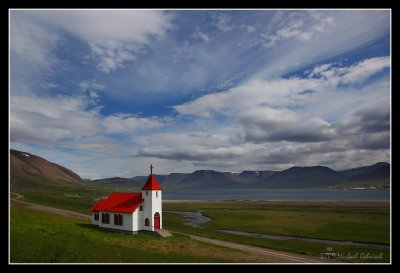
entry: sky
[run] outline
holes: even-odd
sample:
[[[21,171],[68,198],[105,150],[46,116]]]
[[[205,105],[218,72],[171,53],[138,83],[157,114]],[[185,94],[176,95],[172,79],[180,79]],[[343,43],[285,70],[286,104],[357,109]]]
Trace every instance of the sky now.
[[[391,95],[391,10],[16,10],[9,10],[10,148],[32,153],[73,170],[83,178],[130,177],[149,174],[150,163],[155,166],[154,173],[163,174],[209,169],[221,171],[268,170],[281,170],[294,166],[322,165],[339,170],[390,161]]]

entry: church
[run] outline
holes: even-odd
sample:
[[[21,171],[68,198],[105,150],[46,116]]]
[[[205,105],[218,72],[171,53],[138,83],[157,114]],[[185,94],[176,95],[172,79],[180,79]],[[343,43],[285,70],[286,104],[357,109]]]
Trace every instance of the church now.
[[[153,167],[151,164],[150,168],[151,172],[146,182],[139,193],[124,193],[114,192],[104,199],[101,199],[96,202],[90,210],[92,213],[92,224],[96,225],[102,228],[118,230],[129,232],[136,234],[139,230],[152,231],[162,230],[162,190],[152,173]]]

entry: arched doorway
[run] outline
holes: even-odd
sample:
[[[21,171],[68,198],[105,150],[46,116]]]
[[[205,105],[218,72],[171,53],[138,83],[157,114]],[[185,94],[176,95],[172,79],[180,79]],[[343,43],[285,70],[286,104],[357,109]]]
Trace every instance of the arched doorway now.
[[[160,229],[160,215],[157,211],[154,215],[154,229]]]

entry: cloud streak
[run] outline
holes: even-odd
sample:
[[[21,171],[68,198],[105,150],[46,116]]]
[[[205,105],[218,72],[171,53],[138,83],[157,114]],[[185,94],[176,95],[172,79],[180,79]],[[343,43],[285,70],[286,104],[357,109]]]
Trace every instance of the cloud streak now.
[[[316,67],[311,71],[305,72],[311,77],[322,77],[326,79],[330,82],[334,84],[354,84],[363,82],[375,74],[385,69],[390,67],[390,59],[389,55],[384,57],[378,57],[366,59],[347,67],[340,66],[340,64],[324,64]]]
[[[165,36],[167,30],[170,26],[171,16],[162,11],[154,10],[113,10],[109,11],[101,10],[76,10],[20,11],[16,10],[12,12],[18,19],[25,16],[31,20],[23,21],[24,26],[18,29],[19,21],[13,24],[13,32],[19,35],[13,35],[16,52],[24,54],[33,50],[37,53],[33,55],[35,61],[43,63],[45,58],[45,52],[40,52],[49,45],[39,43],[41,40],[45,43],[50,42],[55,43],[57,36],[48,33],[45,29],[52,31],[54,34],[54,28],[58,28],[75,36],[89,45],[90,51],[90,55],[97,64],[97,68],[103,72],[108,73],[124,66],[124,64],[135,59],[145,45],[149,43],[152,38],[159,38]],[[45,27],[38,28],[34,25],[38,23]],[[25,26],[32,25],[31,30]],[[37,42],[31,43],[32,39]]]
[[[307,13],[289,13],[286,19],[280,21],[277,27],[274,31],[265,33],[261,35],[264,41],[263,45],[267,48],[273,47],[280,43],[293,38],[304,41],[308,41],[312,40],[314,36],[325,31],[328,31],[329,27],[335,25],[335,21],[333,17],[324,15],[317,11],[311,11]]]

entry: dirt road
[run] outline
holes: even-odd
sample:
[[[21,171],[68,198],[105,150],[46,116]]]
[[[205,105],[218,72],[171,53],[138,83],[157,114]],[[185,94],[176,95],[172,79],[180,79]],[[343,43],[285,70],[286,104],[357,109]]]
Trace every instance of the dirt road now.
[[[289,253],[276,251],[263,248],[246,245],[235,243],[214,239],[203,237],[188,234],[192,239],[210,243],[217,245],[231,248],[240,250],[254,254],[258,254],[260,256],[264,256],[268,262],[279,263],[323,263],[328,261],[326,260],[321,260],[320,258],[303,255]]]
[[[32,209],[43,211],[50,212],[62,215],[67,217],[71,217],[84,219],[91,220],[91,216],[80,213],[75,212],[63,209],[60,209],[36,204],[23,201],[23,197],[21,194],[15,193],[11,193],[16,197],[12,197],[11,200],[25,205],[26,206]]]

